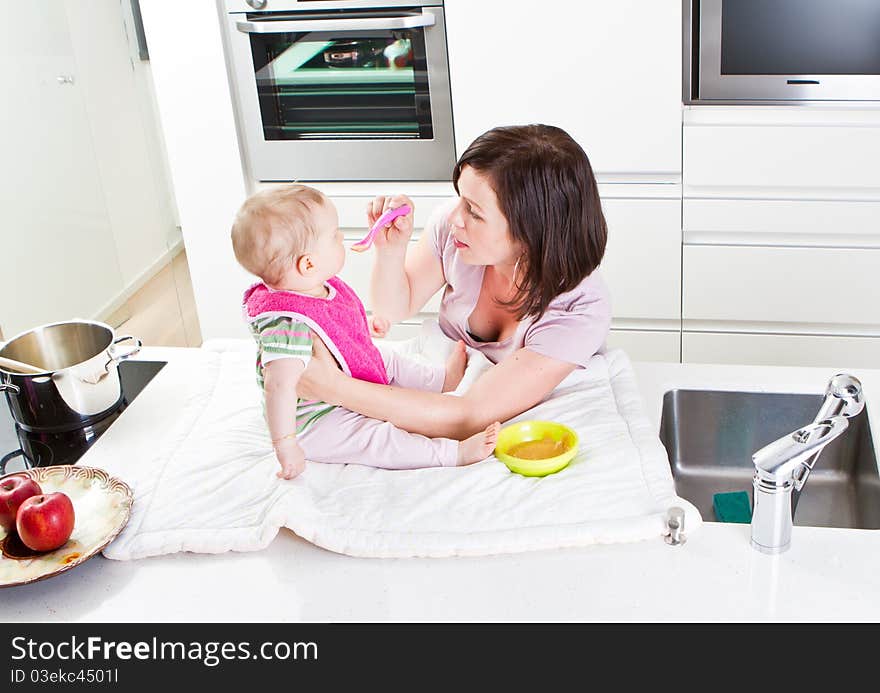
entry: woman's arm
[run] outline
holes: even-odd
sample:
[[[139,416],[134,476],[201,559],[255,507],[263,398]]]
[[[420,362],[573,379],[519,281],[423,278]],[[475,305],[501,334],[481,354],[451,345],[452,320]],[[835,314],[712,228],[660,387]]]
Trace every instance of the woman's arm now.
[[[394,323],[411,316],[418,312],[432,295],[445,284],[441,260],[432,252],[430,232],[425,232],[411,249],[409,241],[413,231],[413,212],[397,218],[391,226],[378,234],[374,245],[376,253],[371,279],[371,295],[374,314]],[[413,206],[413,202],[403,195],[390,198],[376,198],[368,211],[368,218],[372,224],[384,209],[395,208],[405,204]]]
[[[315,340],[315,355],[300,381],[301,396],[317,397],[370,417],[388,421],[405,430],[431,437],[444,437],[463,440],[495,421],[505,421],[538,404],[577,366],[541,355],[528,349],[521,349],[483,373],[464,395],[460,397],[377,384],[350,378],[336,368],[329,353],[319,340]]]

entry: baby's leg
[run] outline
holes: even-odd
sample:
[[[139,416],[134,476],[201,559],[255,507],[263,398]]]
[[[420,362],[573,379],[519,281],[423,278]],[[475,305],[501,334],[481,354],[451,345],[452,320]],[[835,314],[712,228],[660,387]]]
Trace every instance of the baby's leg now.
[[[445,367],[418,361],[401,354],[395,350],[388,348],[380,348],[390,383],[405,388],[436,392],[442,392],[446,374]]]
[[[338,408],[319,419],[297,438],[307,460],[326,463],[352,463],[389,469],[409,469],[444,466],[452,467],[457,465],[459,442],[451,439],[433,439],[404,431],[387,422],[369,418],[342,408]]]
[[[449,392],[455,389],[462,380],[467,364],[467,354],[464,342],[458,341],[454,346],[444,366],[423,363],[407,357],[391,349],[380,349],[386,368],[386,372],[391,383],[405,388],[436,392]]]
[[[442,392],[449,392],[454,391],[462,380],[467,366],[468,360],[467,352],[465,344],[462,340],[458,340],[454,346],[445,364],[445,377]]]
[[[390,469],[412,469],[441,466],[451,467],[474,463],[491,455],[497,440],[499,424],[492,424],[485,430],[461,442],[443,438],[434,439],[404,431],[390,423],[368,418],[345,409],[339,408],[324,416],[297,438],[307,460],[326,463],[351,463]]]

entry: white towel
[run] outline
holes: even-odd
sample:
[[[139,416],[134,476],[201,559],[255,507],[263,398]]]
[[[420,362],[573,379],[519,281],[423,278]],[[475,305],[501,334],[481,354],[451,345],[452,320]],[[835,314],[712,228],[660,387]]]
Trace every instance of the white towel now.
[[[136,499],[128,526],[103,552],[110,559],[131,559],[181,551],[209,553],[254,550],[268,546],[282,526],[326,549],[356,556],[385,557],[480,555],[662,538],[666,513],[674,505],[686,511],[686,532],[693,532],[702,523],[698,510],[675,494],[666,453],[645,415],[627,355],[618,350],[594,357],[587,368],[572,374],[544,402],[513,420],[538,419],[559,421],[573,427],[580,436],[580,452],[566,469],[544,478],[527,478],[513,473],[493,457],[468,467],[409,470],[384,470],[364,466],[308,463],[304,473],[292,481],[279,480],[254,378],[252,342],[236,340],[209,344],[181,363],[169,362],[141,395],[87,455],[82,464],[101,467],[132,485]],[[450,344],[433,325],[422,337],[395,346],[411,354],[433,360],[442,359]],[[490,364],[478,353],[472,353],[461,391]],[[163,412],[148,411],[142,399],[166,404]],[[156,430],[146,427],[146,420],[156,420]]]

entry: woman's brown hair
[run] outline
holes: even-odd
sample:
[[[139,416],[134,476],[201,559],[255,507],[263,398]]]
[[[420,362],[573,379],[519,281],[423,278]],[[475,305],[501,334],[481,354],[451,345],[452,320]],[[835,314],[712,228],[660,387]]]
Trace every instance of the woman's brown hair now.
[[[460,157],[453,171],[453,183],[458,193],[458,179],[465,165],[486,176],[497,197],[501,211],[507,219],[512,237],[526,249],[518,271],[517,292],[511,301],[502,303],[513,310],[520,321],[527,316],[540,317],[554,298],[573,289],[601,263],[606,246],[607,230],[595,179],[588,157],[580,145],[563,130],[553,126],[536,124],[524,126],[497,127],[479,136]]]

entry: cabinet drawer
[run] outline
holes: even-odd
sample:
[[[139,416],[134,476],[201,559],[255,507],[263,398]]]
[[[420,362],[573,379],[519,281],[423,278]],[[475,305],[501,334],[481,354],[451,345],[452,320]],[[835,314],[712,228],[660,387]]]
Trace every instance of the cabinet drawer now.
[[[346,239],[344,243],[346,250],[346,262],[339,276],[353,288],[363,303],[367,311],[371,311],[370,282],[374,257],[373,252],[356,253],[349,250],[357,239]],[[442,294],[442,288],[427,303],[421,311],[428,313],[438,313]],[[416,242],[411,240],[411,244]]]
[[[432,313],[427,314],[422,314],[415,316],[411,319],[393,326],[387,335],[386,340],[393,341],[405,340],[420,336],[422,329],[422,322],[426,319],[437,320],[437,315]]]
[[[679,199],[618,199],[603,197],[602,205],[608,227],[608,239],[605,256],[600,269],[611,294],[613,317],[620,319],[642,319],[674,320],[676,329],[680,318],[681,264],[681,208]]]
[[[612,329],[609,334],[607,345],[609,349],[620,348],[624,350],[632,361],[654,361],[678,363],[680,359],[681,334],[677,332],[623,330]]]
[[[356,230],[355,235],[362,229],[364,234],[368,228],[366,210],[369,203],[373,200],[373,196],[361,196],[343,197],[335,196],[331,198],[336,207],[339,218],[339,225],[342,230],[351,229]],[[415,230],[421,230],[435,209],[449,201],[450,197],[411,198],[415,207],[414,224]],[[396,190],[387,190],[389,194],[396,192]]]
[[[683,202],[683,243],[749,245],[852,247],[880,247],[880,201],[860,200],[794,200],[685,198]]]
[[[844,370],[848,368],[880,368],[880,338],[750,334],[712,333],[696,333],[684,332],[682,338],[682,361],[686,363],[704,363],[827,367],[831,370]]]
[[[345,183],[335,182],[313,183],[312,185],[323,192],[334,204],[337,210],[340,229],[352,229],[354,236],[367,228],[366,206],[377,196],[400,194],[406,195],[412,200],[415,207],[414,227],[421,230],[435,209],[457,195],[451,183],[398,181],[396,182],[353,182]],[[262,188],[276,184],[261,184]]]
[[[872,191],[875,197],[880,191],[880,168],[876,164],[880,156],[880,127],[863,125],[859,127],[826,125],[801,125],[789,122],[772,125],[711,125],[685,126],[683,138],[683,181],[686,196],[707,189],[730,189],[754,190],[765,188],[791,191],[784,197],[797,196],[799,191],[844,189],[849,190]]]
[[[319,190],[332,201],[337,210],[340,229],[351,229],[354,235],[366,230],[367,226],[366,210],[368,205],[376,196],[400,194],[408,196],[415,206],[414,225],[416,229],[423,228],[426,222],[435,209],[457,195],[451,182],[394,181],[396,182],[314,182],[308,184]],[[258,182],[255,190],[261,190],[282,187],[287,183]]]
[[[876,299],[880,265],[880,250],[824,248],[769,248],[722,246],[685,246],[683,253],[683,326],[684,330],[800,333],[813,334],[845,334],[855,336],[880,336],[880,303]]]

